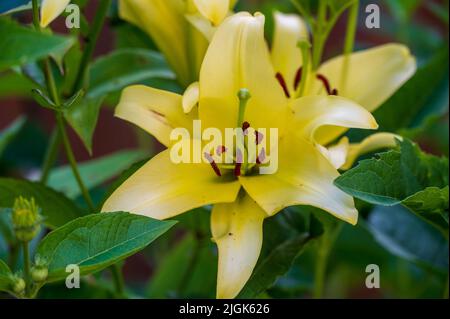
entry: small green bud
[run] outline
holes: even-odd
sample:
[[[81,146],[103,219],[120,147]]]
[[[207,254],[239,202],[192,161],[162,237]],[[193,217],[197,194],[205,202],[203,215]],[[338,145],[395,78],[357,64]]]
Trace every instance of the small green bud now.
[[[48,263],[46,259],[42,258],[38,255],[36,255],[35,260],[35,264],[32,268],[31,272],[31,276],[34,282],[43,282],[47,279],[48,275]]]
[[[12,281],[11,288],[14,293],[18,295],[20,295],[25,291],[26,285],[25,281],[21,278],[15,275],[15,276],[12,277]]]
[[[32,240],[39,232],[41,228],[40,224],[41,222],[41,218],[39,212],[39,208],[36,204],[33,197],[31,200],[24,199],[23,197],[18,197],[15,201],[12,214],[12,220],[16,236],[19,241],[24,242],[28,242]]]
[[[48,275],[48,268],[44,267],[36,267],[36,266],[32,268],[31,272],[31,276],[34,282],[43,282],[47,279]]]

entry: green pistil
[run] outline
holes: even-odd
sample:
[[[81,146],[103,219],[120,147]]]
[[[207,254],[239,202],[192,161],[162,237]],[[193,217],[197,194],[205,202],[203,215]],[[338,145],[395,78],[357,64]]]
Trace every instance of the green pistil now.
[[[244,88],[240,89],[237,95],[239,99],[239,112],[238,117],[237,128],[242,128],[243,122],[244,124],[244,119],[246,107],[248,102],[251,97],[251,95],[248,89]]]
[[[302,75],[300,84],[297,92],[297,96],[299,97],[303,95],[309,75],[310,69],[311,69],[310,62],[310,58],[311,54],[310,52],[311,46],[310,42],[306,39],[299,41],[297,46],[298,46],[301,51],[302,57]]]

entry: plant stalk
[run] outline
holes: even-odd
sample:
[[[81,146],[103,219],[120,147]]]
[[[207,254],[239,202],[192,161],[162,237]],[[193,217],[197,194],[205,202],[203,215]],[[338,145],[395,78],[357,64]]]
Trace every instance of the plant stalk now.
[[[66,153],[67,158],[72,169],[72,171],[80,189],[85,200],[91,212],[95,212],[95,207],[90,196],[88,191],[85,186],[80,175],[77,164],[66,130],[63,116],[61,112],[56,112],[57,125],[59,130]]]
[[[25,294],[28,297],[30,295],[31,289],[31,270],[30,272],[31,266],[30,261],[29,250],[29,246],[28,242],[23,242],[22,244],[23,258],[23,267],[24,277],[26,285]]]
[[[91,28],[87,40],[87,44],[84,49],[81,61],[76,78],[72,92],[73,95],[78,91],[83,88],[84,82],[90,61],[93,55],[94,50],[98,39],[104,24],[107,14],[109,8],[112,0],[101,0],[99,5]]]
[[[114,282],[116,297],[120,299],[125,297],[125,287],[123,275],[121,267],[117,264],[113,264],[110,268],[112,276]]]
[[[354,4],[350,7],[349,12],[347,25],[345,42],[344,47],[344,61],[342,66],[341,79],[341,90],[342,90],[341,94],[345,94],[347,82],[348,74],[350,66],[350,55],[353,53],[358,22],[359,4],[359,0],[356,0]]]

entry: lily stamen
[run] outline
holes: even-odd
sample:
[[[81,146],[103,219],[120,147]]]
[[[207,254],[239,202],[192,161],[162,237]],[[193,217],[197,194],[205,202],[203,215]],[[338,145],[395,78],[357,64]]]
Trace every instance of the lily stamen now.
[[[278,72],[276,75],[276,78],[281,86],[282,86],[284,92],[287,98],[290,98],[290,94],[285,80],[282,74]]]
[[[265,148],[262,148],[260,153],[256,159],[256,163],[259,165],[263,163],[265,161],[266,157],[266,155]]]
[[[325,76],[321,74],[317,74],[317,79],[321,81],[323,84],[326,90],[328,95],[338,95],[338,92],[336,88],[332,89],[329,81],[326,76]]]
[[[294,81],[294,89],[297,90],[301,82],[302,78],[303,69],[301,66],[296,73],[296,75]]]
[[[221,177],[222,175],[220,169],[214,159],[209,153],[205,152],[204,155],[206,159],[207,159],[217,176]]]
[[[264,134],[261,133],[257,131],[255,131],[255,139],[256,145],[259,145],[263,139],[264,138]]]

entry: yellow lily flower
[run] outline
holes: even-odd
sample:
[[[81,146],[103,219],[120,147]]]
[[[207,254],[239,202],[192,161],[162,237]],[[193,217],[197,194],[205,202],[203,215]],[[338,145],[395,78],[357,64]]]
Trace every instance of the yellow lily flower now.
[[[394,43],[384,45],[354,53],[347,57],[339,56],[327,61],[320,66],[315,74],[309,74],[303,95],[331,94],[346,97],[361,105],[369,111],[373,112],[395,93],[399,88],[413,76],[416,70],[416,61],[406,46]],[[306,73],[302,66],[302,54],[297,45],[299,41],[309,38],[306,25],[298,15],[290,14],[275,13],[275,29],[272,52],[272,59],[276,73],[287,95],[293,98],[298,97],[301,78]],[[329,125],[316,132],[316,140],[321,150],[337,168],[350,168],[358,156],[369,150],[373,151],[395,145],[395,135],[386,133],[370,138],[362,142],[364,147],[353,145],[346,147],[346,141],[342,140],[328,149],[322,146],[328,146],[346,131]],[[348,69],[344,70],[347,64]]]
[[[229,12],[236,1],[223,0],[119,0],[119,17],[139,27],[149,35],[164,55],[175,72],[181,84],[186,87],[198,79],[199,70],[210,39],[215,29]]]
[[[377,125],[371,113],[349,99],[336,96],[310,96],[292,99],[286,97],[281,86],[277,82],[264,37],[264,16],[260,14],[239,13],[228,18],[219,26],[207,52],[201,69],[199,83],[193,86],[185,97],[176,94],[143,86],[132,86],[125,89],[116,110],[116,116],[140,126],[170,148],[170,133],[173,128],[184,127],[192,133],[193,120],[200,119],[205,128],[212,127],[222,129],[235,128],[237,123],[246,123],[256,128],[278,128],[279,136],[277,148],[279,156],[278,170],[272,174],[260,174],[244,162],[241,166],[237,160],[231,167],[213,162],[193,164],[185,163],[176,164],[171,161],[169,148],[154,157],[118,188],[104,204],[102,211],[127,211],[159,219],[167,219],[200,206],[212,204],[211,223],[212,236],[218,247],[219,257],[217,284],[217,298],[233,298],[238,294],[250,277],[259,257],[263,239],[263,220],[292,205],[309,205],[318,207],[351,224],[356,224],[358,213],[354,206],[353,198],[334,186],[333,182],[340,174],[314,145],[314,133],[324,125],[376,129]],[[198,98],[198,107],[191,105]],[[241,92],[250,92],[251,98],[247,95]],[[244,109],[242,101],[246,102]]]
[[[51,22],[57,18],[60,14],[64,12],[65,8],[69,5],[70,1],[71,0],[43,0],[41,4],[40,22],[40,26],[43,28],[47,27]]]

